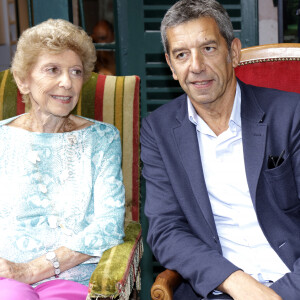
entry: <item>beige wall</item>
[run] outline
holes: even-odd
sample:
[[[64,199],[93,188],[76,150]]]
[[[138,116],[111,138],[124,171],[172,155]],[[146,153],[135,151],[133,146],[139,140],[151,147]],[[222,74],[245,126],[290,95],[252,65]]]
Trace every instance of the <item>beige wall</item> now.
[[[278,36],[277,7],[274,7],[273,2],[273,0],[259,0],[258,3],[259,3],[258,7],[259,25],[259,44],[261,45],[263,44],[278,43]]]

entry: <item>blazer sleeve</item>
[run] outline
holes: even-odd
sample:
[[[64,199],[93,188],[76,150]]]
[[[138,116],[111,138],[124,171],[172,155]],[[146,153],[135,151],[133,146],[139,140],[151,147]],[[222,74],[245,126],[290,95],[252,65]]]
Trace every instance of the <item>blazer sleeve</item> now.
[[[300,297],[300,257],[295,263],[294,265],[293,272],[288,273],[274,283],[270,286],[274,291],[284,299],[293,300],[298,300]]]
[[[185,199],[178,200],[169,177],[177,174],[170,174],[170,170],[166,168],[165,163],[160,152],[156,134],[154,134],[151,124],[156,121],[144,119],[142,123],[141,132],[141,156],[143,163],[143,175],[146,180],[146,194],[145,213],[148,218],[149,222],[148,236],[147,240],[155,256],[160,262],[165,267],[179,272],[183,278],[189,281],[195,291],[202,296],[206,296],[219,285],[232,273],[239,269],[223,257],[217,249],[217,247],[213,248],[199,238],[191,229],[188,216],[183,213],[182,207]],[[155,132],[157,133],[157,123]],[[198,228],[200,231],[205,229]]]

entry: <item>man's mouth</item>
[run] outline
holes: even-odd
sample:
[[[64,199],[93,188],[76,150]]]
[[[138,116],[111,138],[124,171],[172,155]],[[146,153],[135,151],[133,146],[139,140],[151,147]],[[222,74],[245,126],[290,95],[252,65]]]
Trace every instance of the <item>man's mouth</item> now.
[[[211,84],[212,82],[212,80],[204,80],[200,81],[191,81],[192,84],[196,86],[205,87]]]

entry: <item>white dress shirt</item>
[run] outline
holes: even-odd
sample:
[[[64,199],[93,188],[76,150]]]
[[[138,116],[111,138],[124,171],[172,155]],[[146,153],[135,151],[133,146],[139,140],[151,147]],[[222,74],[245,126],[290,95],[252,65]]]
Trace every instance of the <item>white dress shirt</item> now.
[[[204,121],[197,114],[189,98],[188,101],[188,111],[190,121],[196,125],[197,134],[203,170],[206,184],[219,237],[223,252],[223,256],[244,271],[263,283],[270,280],[275,281],[290,271],[271,247],[263,233],[259,225],[254,207],[250,195],[245,170],[242,139],[241,120],[241,94],[239,85],[237,84],[236,94],[230,120],[228,129],[218,136],[214,133]]]

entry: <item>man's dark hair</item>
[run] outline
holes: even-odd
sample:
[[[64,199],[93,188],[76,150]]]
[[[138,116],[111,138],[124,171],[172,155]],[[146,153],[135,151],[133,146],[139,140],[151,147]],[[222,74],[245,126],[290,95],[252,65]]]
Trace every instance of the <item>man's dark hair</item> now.
[[[186,22],[203,17],[209,17],[214,19],[218,26],[220,32],[226,41],[229,51],[231,48],[231,44],[234,38],[233,28],[231,21],[227,12],[220,3],[215,0],[180,0],[173,5],[167,12],[164,17],[161,24],[161,35],[162,41],[164,48],[165,53],[169,53],[169,46],[166,33],[168,28],[174,27]]]

